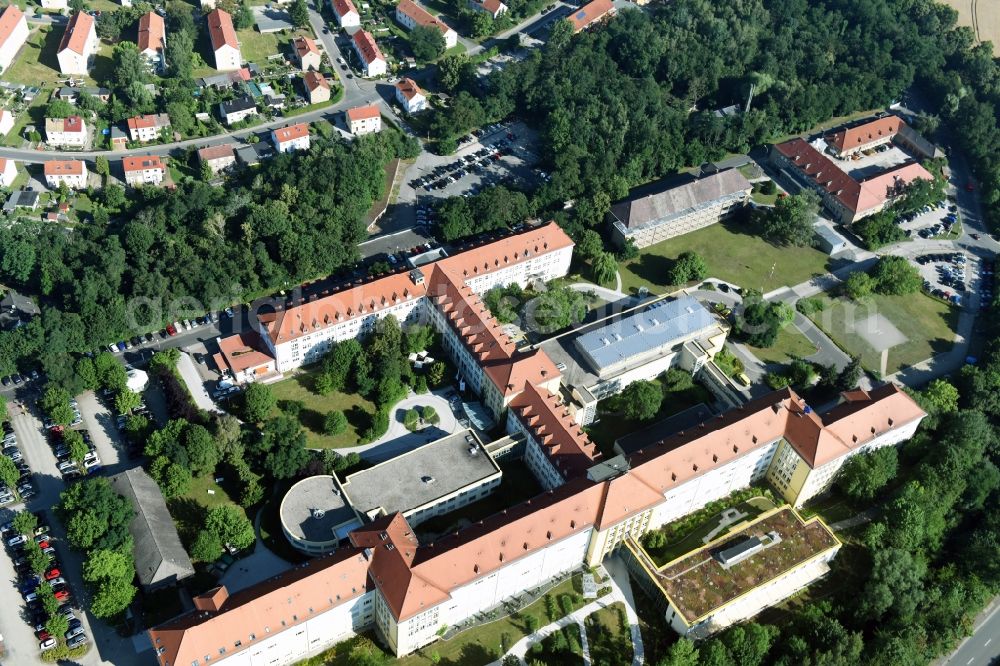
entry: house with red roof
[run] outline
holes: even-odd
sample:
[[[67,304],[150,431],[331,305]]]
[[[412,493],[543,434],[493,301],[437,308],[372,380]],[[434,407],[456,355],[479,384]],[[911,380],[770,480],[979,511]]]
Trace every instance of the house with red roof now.
[[[214,175],[216,175],[232,167],[236,162],[235,150],[232,144],[226,143],[202,148],[197,151],[200,163],[208,165]]]
[[[387,69],[387,61],[378,46],[373,35],[365,30],[357,30],[352,37],[352,45],[361,62],[365,76],[372,77],[385,76]]]
[[[79,11],[72,16],[67,24],[57,50],[57,58],[61,74],[72,74],[87,75],[93,59],[97,52],[98,44],[94,17],[85,12]]]
[[[66,118],[45,118],[45,129],[46,143],[53,147],[64,147],[81,148],[86,145],[88,137],[88,129],[82,117],[74,115]]]
[[[242,63],[242,55],[231,15],[222,9],[215,9],[206,15],[206,19],[215,62],[215,69],[222,71],[240,70]]]
[[[158,14],[152,11],[143,15],[139,22],[137,47],[156,71],[165,67],[165,20]]]
[[[303,74],[302,81],[305,94],[309,104],[316,104],[329,101],[331,97],[331,90],[330,85],[326,78],[320,73],[316,71],[308,71]]]
[[[319,70],[322,59],[321,53],[314,40],[305,36],[299,36],[292,40],[292,48],[296,64],[302,71]]]
[[[302,150],[308,150],[310,146],[309,123],[299,123],[293,125],[275,129],[271,131],[271,138],[277,152],[292,152]]]
[[[122,165],[126,183],[134,187],[146,184],[161,184],[166,176],[166,167],[162,160],[159,156],[133,156],[125,157],[122,161]]]
[[[43,170],[47,186],[54,189],[64,184],[71,189],[84,189],[87,185],[88,172],[85,163],[81,160],[52,160],[44,163]]]
[[[4,158],[0,158],[0,186],[10,188],[17,176],[17,170],[15,160]]]
[[[345,113],[346,123],[350,132],[356,136],[377,132],[381,130],[381,112],[378,105],[368,105],[368,106],[349,108]]]
[[[574,34],[586,30],[615,15],[616,10],[611,0],[595,0],[570,14],[568,19],[572,25]]]
[[[6,7],[0,15],[0,71],[6,72],[9,68],[15,57],[28,38],[29,32],[26,19],[22,11],[16,5],[12,4]]]
[[[508,7],[500,0],[468,0],[467,7],[473,11],[489,14],[494,20],[498,18],[504,13],[508,11]]]
[[[404,77],[395,85],[395,96],[397,101],[402,107],[407,114],[415,113],[426,109],[428,105],[427,100],[421,88],[412,79]]]
[[[395,13],[396,20],[408,30],[412,30],[419,26],[435,28],[440,31],[444,40],[446,49],[452,48],[457,45],[457,33],[445,23],[412,0],[401,0],[396,6]]]
[[[352,1],[353,0],[331,0],[331,5],[338,23],[341,28],[360,27],[360,16]]]

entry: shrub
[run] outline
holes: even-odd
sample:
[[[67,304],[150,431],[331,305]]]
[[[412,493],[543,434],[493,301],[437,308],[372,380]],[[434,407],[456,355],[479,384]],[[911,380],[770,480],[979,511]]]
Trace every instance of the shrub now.
[[[348,423],[343,411],[339,410],[334,410],[325,415],[323,426],[324,433],[331,436],[343,433],[347,428]]]
[[[826,305],[825,301],[822,298],[801,298],[796,304],[796,309],[802,314],[808,316],[824,310]]]
[[[776,390],[788,387],[790,383],[790,379],[783,374],[773,372],[769,372],[765,377],[765,381],[771,388]]]
[[[440,422],[440,417],[432,406],[425,406],[422,410],[422,417],[425,422],[432,424],[436,424]]]
[[[404,413],[403,424],[408,430],[413,431],[417,429],[420,419],[420,415],[416,409],[409,409]]]

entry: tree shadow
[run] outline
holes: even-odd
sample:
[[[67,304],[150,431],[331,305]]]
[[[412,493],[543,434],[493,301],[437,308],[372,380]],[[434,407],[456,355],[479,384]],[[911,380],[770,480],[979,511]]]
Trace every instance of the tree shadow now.
[[[316,410],[307,408],[300,411],[298,415],[298,420],[303,427],[316,433],[322,433],[325,415]]]
[[[373,417],[365,409],[358,405],[355,405],[345,412],[348,422],[355,430],[360,432],[369,427],[372,423]]]
[[[674,263],[672,259],[652,253],[641,254],[638,260],[629,265],[629,269],[638,277],[644,281],[654,285],[659,284],[665,284],[669,273]]]
[[[184,497],[178,497],[167,500],[169,509],[177,524],[179,536],[186,545],[192,543],[203,526],[207,517],[207,508],[192,498]]]

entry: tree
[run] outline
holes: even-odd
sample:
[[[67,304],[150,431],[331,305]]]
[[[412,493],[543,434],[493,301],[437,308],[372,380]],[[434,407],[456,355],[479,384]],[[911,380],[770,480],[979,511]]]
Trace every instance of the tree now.
[[[126,388],[119,391],[115,397],[115,408],[119,414],[130,414],[142,404],[142,399],[141,394]]]
[[[69,450],[69,455],[71,460],[79,465],[83,463],[86,456],[89,452],[89,448],[82,435],[79,431],[71,430],[66,429],[63,434],[63,440]]]
[[[215,469],[219,461],[219,451],[216,443],[210,432],[203,426],[191,423],[184,431],[184,447],[187,451],[191,472],[195,475],[211,474]]]
[[[464,55],[449,55],[440,59],[437,64],[437,74],[438,82],[445,91],[452,92],[458,87],[463,73],[469,65],[469,58]]]
[[[49,582],[45,581],[40,584],[36,591],[37,597],[41,604],[43,609],[47,615],[51,616],[58,613],[60,605],[59,601],[55,598],[52,586]]]
[[[543,333],[551,333],[556,331],[581,322],[586,315],[588,310],[585,295],[566,286],[550,288],[530,301],[525,315],[529,325],[533,324],[533,328]]]
[[[120,361],[109,352],[103,352],[94,357],[94,364],[97,375],[99,385],[103,388],[116,392],[120,391],[126,387],[128,378],[126,370]]]
[[[930,412],[940,415],[953,413],[958,411],[959,391],[945,379],[935,379],[930,382],[918,396],[920,404]]]
[[[76,112],[73,106],[63,99],[54,99],[47,104],[45,111],[46,118],[66,118],[75,114]]]
[[[422,408],[421,413],[421,417],[426,423],[435,424],[439,422],[440,418],[433,406],[427,405]]]
[[[474,12],[471,18],[473,38],[481,39],[490,35],[494,29],[494,21],[493,16],[485,12]]]
[[[773,346],[777,338],[779,330],[794,319],[794,310],[785,303],[764,301],[760,292],[756,290],[749,290],[744,294],[742,315],[739,320],[741,334],[748,344],[755,347],[767,348]]]
[[[216,535],[222,543],[241,550],[249,547],[254,543],[255,535],[253,525],[241,509],[231,504],[223,504],[210,509],[205,521],[205,529]]]
[[[90,550],[96,543],[101,547],[112,548],[119,547],[128,537],[128,525],[135,512],[130,501],[115,493],[108,479],[101,477],[93,477],[72,485],[62,492],[56,510],[66,527],[67,538],[71,546],[79,550]]]
[[[699,651],[691,640],[685,638],[681,638],[676,642],[670,646],[664,659],[659,662],[657,666],[698,666],[699,662]]]
[[[276,399],[270,387],[264,384],[258,383],[251,383],[244,392],[244,412],[248,420],[254,422],[262,422],[276,406]]]
[[[863,371],[859,357],[853,356],[848,364],[839,372],[836,382],[836,387],[841,390],[850,390],[858,387]]]
[[[135,596],[137,589],[131,583],[125,584],[120,581],[105,581],[100,583],[96,592],[93,596],[90,609],[96,618],[110,618],[122,613],[131,603]]]
[[[0,455],[0,481],[9,488],[12,489],[16,487],[20,474],[15,463],[10,458],[5,455]]]
[[[897,621],[906,622],[910,620],[923,599],[923,580],[926,573],[926,562],[919,557],[899,548],[888,548],[874,552],[869,579],[858,599],[857,609],[862,616],[877,622],[891,611]]]
[[[811,191],[805,190],[800,194],[779,198],[773,207],[762,212],[760,216],[760,224],[764,237],[773,243],[780,245],[806,247],[814,245],[814,225],[817,219],[821,203],[819,197]]]
[[[101,176],[106,178],[110,173],[110,168],[109,161],[106,157],[98,156],[95,160],[95,170],[97,174]]]
[[[303,28],[309,26],[309,14],[307,5],[305,0],[294,0],[289,11],[289,16],[296,27]]]
[[[692,251],[686,251],[679,256],[671,269],[668,279],[672,285],[682,285],[692,281],[699,281],[705,278],[708,272],[708,267],[706,262],[702,256]]]
[[[529,634],[533,634],[538,629],[539,625],[539,621],[538,617],[532,614],[529,614],[524,617],[525,623],[526,628]]]
[[[618,264],[614,255],[609,252],[599,252],[593,260],[593,269],[595,281],[601,284],[607,284],[615,281],[615,277],[618,270]]]
[[[298,473],[308,463],[309,455],[305,447],[306,438],[297,420],[283,415],[266,421],[256,450],[263,456],[261,468],[276,479],[290,478]]]
[[[74,420],[75,416],[72,408],[70,404],[70,396],[68,392],[60,387],[56,386],[48,386],[41,400],[41,407],[53,422],[60,425],[68,425]]]
[[[81,385],[84,389],[91,390],[98,388],[99,385],[97,376],[97,372],[92,359],[83,355],[74,362],[74,372]]]
[[[875,285],[875,291],[881,294],[896,295],[904,295],[918,292],[922,286],[923,280],[918,270],[905,257],[889,256],[882,256],[874,267],[872,275]]]
[[[30,540],[25,545],[25,557],[29,567],[34,574],[41,576],[49,567],[49,557],[41,549],[38,543]]]
[[[69,618],[68,618],[60,613],[56,613],[53,615],[49,616],[45,623],[45,629],[50,635],[58,639],[64,636],[69,630]]]
[[[32,513],[26,510],[22,510],[15,515],[12,521],[13,527],[17,534],[21,534],[33,536],[38,524],[37,517]]]
[[[876,284],[873,278],[867,273],[861,271],[857,271],[850,274],[844,283],[844,290],[846,295],[851,299],[857,301],[862,301],[866,300],[871,296],[875,289]]]
[[[234,14],[234,26],[239,30],[247,30],[253,27],[255,19],[253,12],[248,1],[246,0],[240,3],[238,8]]]
[[[428,383],[434,387],[438,386],[443,382],[446,369],[446,364],[442,361],[433,362],[428,369],[427,376]]]
[[[343,433],[347,428],[348,423],[343,411],[339,410],[331,410],[324,418],[323,430],[326,435],[334,436]]]
[[[848,496],[860,501],[869,502],[875,498],[878,493],[896,474],[898,466],[898,456],[895,447],[888,446],[868,453],[853,456],[844,465],[837,478],[837,484]]]
[[[411,408],[404,413],[403,421],[404,427],[411,431],[416,430],[420,420],[419,412],[415,409]]]
[[[640,380],[629,384],[620,395],[620,402],[623,406],[624,415],[629,419],[644,421],[653,418],[658,412],[663,399],[663,394],[659,384],[651,381]]]
[[[426,63],[434,60],[443,54],[446,48],[445,40],[440,30],[435,26],[425,26],[419,25],[409,32],[410,46],[418,62]]]
[[[103,580],[130,581],[134,575],[134,564],[130,554],[116,550],[96,549],[89,552],[87,558],[84,562],[82,571],[84,580],[91,583],[97,583]]]
[[[403,333],[403,342],[404,348],[407,353],[418,353],[427,350],[433,345],[435,338],[435,334],[434,330],[431,326],[422,324],[414,324],[407,327]]]
[[[204,562],[213,562],[221,557],[223,550],[223,545],[219,537],[215,532],[205,529],[199,531],[195,541],[192,543],[190,551],[191,557],[197,561]]]

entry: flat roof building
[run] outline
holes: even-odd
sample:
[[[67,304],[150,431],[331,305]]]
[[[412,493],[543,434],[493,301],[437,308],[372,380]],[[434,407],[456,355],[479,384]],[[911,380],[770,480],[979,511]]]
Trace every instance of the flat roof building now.
[[[399,512],[406,518],[408,523],[413,526],[433,516],[444,514],[487,495],[500,484],[501,471],[473,430],[462,430],[417,448],[373,467],[348,476],[342,485],[349,502],[357,511],[370,519]]]
[[[317,475],[299,481],[290,488],[282,500],[280,507],[280,518],[284,534],[294,548],[308,555],[322,555],[333,551],[338,543],[351,531],[363,526],[355,512],[347,502],[336,479],[328,475]]]
[[[840,550],[841,542],[817,516],[805,522],[795,510],[787,505],[767,512],[735,532],[727,533],[700,547],[659,567],[636,541],[626,541],[625,559],[642,586],[663,596],[667,603],[666,620],[680,635],[702,638],[755,615],[765,608],[776,604],[824,576],[829,570],[829,564]]]
[[[660,181],[651,193],[622,201],[612,205],[609,214],[613,234],[618,244],[623,245],[627,239],[642,248],[719,222],[746,205],[750,197],[753,185],[736,169],[730,169],[696,179],[683,181],[675,179]]]

